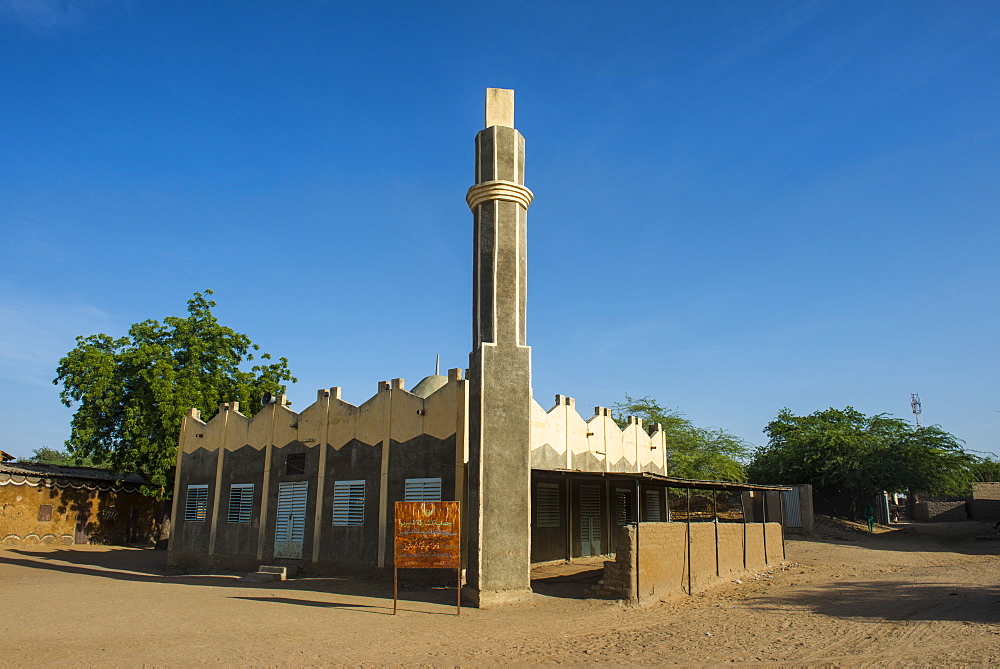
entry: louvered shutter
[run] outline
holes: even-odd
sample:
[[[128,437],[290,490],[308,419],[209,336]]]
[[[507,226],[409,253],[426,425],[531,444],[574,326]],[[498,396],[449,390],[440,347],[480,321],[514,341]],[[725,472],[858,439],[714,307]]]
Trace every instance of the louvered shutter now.
[[[335,481],[334,486],[333,519],[333,526],[362,526],[364,522],[364,512],[365,480],[354,480],[352,481]]]
[[[227,519],[229,523],[250,523],[252,518],[252,512],[254,488],[254,484],[232,484],[230,490],[228,517]]]
[[[278,503],[275,524],[276,529],[275,534],[276,542],[303,542],[305,525],[305,516],[307,501],[308,481],[300,482],[280,482],[278,488]]]
[[[632,515],[632,490],[618,488],[615,492],[615,514],[617,525],[626,525],[633,522]]]
[[[656,490],[646,490],[646,520],[649,522],[662,522],[662,517],[660,498],[660,492]]]
[[[208,499],[207,501],[208,485],[206,484],[188,485],[185,507],[185,513],[184,520],[188,522],[205,522],[207,518]]]
[[[560,502],[559,485],[554,483],[538,483],[536,486],[536,497],[535,501],[536,523],[537,527],[560,527]]]
[[[404,501],[410,502],[431,501],[441,501],[441,478],[413,478],[405,480],[405,497]]]

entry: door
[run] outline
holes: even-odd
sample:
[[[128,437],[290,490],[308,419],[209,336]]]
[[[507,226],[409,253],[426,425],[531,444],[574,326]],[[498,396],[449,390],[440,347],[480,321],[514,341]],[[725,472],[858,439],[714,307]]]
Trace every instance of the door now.
[[[802,528],[802,523],[800,503],[798,489],[794,488],[791,490],[780,493],[784,496],[784,523],[786,527]]]
[[[307,481],[300,482],[283,482],[278,484],[278,500],[276,518],[274,558],[302,559],[308,485]]]
[[[592,485],[581,485],[580,491],[581,554],[582,558],[602,554],[601,545],[600,486]]]
[[[75,527],[74,543],[79,544],[89,544],[90,516],[90,508],[83,508],[78,511]]]

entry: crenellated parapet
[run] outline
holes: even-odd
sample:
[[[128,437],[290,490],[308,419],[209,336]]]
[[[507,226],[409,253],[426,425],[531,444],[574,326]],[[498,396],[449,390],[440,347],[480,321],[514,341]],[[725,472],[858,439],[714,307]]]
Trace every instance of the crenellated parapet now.
[[[546,411],[534,400],[532,404],[531,437],[531,466],[535,469],[564,469],[585,471],[669,473],[664,431],[659,424],[652,424],[647,430],[639,417],[629,416],[625,427],[618,427],[609,408],[595,407],[594,415],[585,421],[577,411],[574,399],[563,395],[555,395],[555,406]]]
[[[443,440],[464,431],[467,389],[460,369],[452,369],[446,383],[425,398],[406,391],[403,378],[379,383],[377,393],[358,406],[342,400],[340,387],[319,390],[315,402],[300,412],[292,411],[283,395],[250,418],[240,412],[238,402],[223,403],[217,414],[207,422],[201,420],[200,411],[192,408],[185,417],[179,442],[181,452],[188,453],[201,449],[212,451],[235,451],[247,446],[257,450],[296,442],[309,446],[326,444],[337,450],[354,441],[374,447],[386,439],[405,444],[423,434]]]

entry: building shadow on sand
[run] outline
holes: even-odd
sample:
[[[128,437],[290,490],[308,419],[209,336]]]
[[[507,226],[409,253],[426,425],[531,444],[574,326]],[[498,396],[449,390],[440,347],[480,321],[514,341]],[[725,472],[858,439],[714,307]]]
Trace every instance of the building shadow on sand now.
[[[137,582],[161,583],[246,589],[250,593],[255,591],[288,592],[288,596],[237,596],[233,598],[306,606],[383,611],[392,612],[392,575],[366,574],[353,576],[306,577],[262,583],[241,579],[242,574],[172,574],[168,572],[166,551],[149,548],[104,548],[97,550],[82,548],[36,549],[24,548],[0,550],[0,563],[35,570],[43,570],[94,577]],[[455,587],[442,587],[401,578],[399,596],[401,610],[406,610],[406,602],[449,605],[455,604]],[[294,595],[309,592],[379,599],[375,605],[328,602]]]
[[[757,599],[750,605],[754,608],[767,611],[787,610],[791,607],[805,609],[817,614],[836,618],[905,621],[952,621],[976,623],[1000,623],[1000,587],[993,585],[974,586],[942,583],[887,583],[883,581],[860,581],[833,583],[799,589],[795,593],[782,596],[767,596]]]

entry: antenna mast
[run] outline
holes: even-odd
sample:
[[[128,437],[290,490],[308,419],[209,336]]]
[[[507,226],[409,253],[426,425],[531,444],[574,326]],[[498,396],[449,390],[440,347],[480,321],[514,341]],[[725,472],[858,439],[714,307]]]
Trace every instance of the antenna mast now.
[[[910,401],[911,409],[915,417],[915,421],[916,427],[920,428],[920,415],[922,410],[921,405],[921,401],[918,394],[913,393],[915,394],[911,394],[911,399]]]

